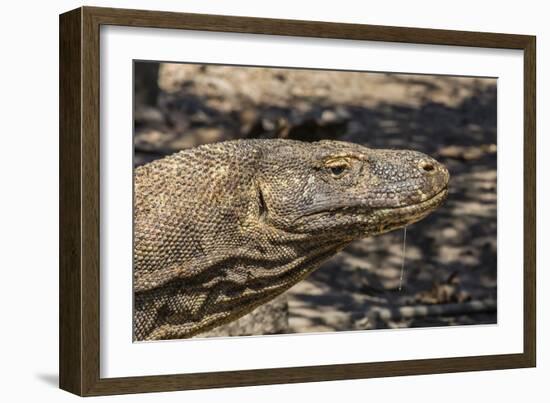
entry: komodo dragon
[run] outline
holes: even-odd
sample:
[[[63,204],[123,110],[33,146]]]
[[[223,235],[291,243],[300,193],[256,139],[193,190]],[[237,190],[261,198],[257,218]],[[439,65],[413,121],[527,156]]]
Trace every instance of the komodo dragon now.
[[[134,206],[135,233],[134,250],[134,339],[141,340],[188,338],[241,317],[280,294],[307,276],[323,262],[354,240],[390,231],[413,223],[425,217],[446,199],[449,174],[445,167],[428,156],[415,151],[371,149],[352,143],[336,141],[305,142],[276,139],[272,140],[235,140],[189,149],[136,168]]]

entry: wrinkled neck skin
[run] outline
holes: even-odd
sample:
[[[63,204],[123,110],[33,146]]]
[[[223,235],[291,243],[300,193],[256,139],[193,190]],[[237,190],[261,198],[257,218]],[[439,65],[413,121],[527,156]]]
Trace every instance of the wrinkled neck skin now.
[[[283,292],[315,270],[326,260],[341,250],[352,241],[361,237],[360,228],[355,231],[343,232],[337,235],[329,230],[313,232],[298,232],[278,227],[272,220],[272,215],[261,194],[257,194],[257,199],[251,201],[251,205],[246,209],[248,215],[241,218],[239,227],[240,237],[235,239],[234,248],[229,253],[238,264],[233,266],[226,266],[227,277],[231,277],[230,272],[235,269],[241,273],[245,272],[247,276],[246,286],[248,295],[263,299]]]
[[[245,247],[246,251],[240,250],[238,260],[243,263],[247,261],[245,255],[249,257],[248,264],[246,270],[249,274],[246,287],[250,292],[254,292],[259,296],[266,297],[278,295],[306,277],[315,270],[325,261],[344,248],[352,240],[337,240],[328,238],[317,239],[314,243],[310,238],[295,234],[289,234],[285,241],[269,245],[270,253],[258,253],[266,248],[266,243],[260,237]]]

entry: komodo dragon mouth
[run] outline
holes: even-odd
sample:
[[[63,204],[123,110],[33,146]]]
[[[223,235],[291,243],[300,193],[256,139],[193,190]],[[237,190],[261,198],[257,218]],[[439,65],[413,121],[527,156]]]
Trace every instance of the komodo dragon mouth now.
[[[275,297],[306,277],[326,260],[354,240],[376,235],[409,225],[425,217],[440,206],[447,197],[449,174],[444,166],[426,155],[415,151],[371,149],[358,144],[337,141],[305,142],[278,139],[274,140],[237,140],[202,146],[180,152],[139,167],[135,171],[134,217],[134,340],[154,340],[192,337],[239,318]]]
[[[440,206],[446,199],[448,195],[448,190],[446,186],[444,188],[431,197],[424,201],[404,206],[384,208],[367,208],[360,206],[342,207],[336,211],[330,210],[317,211],[301,217],[297,220],[309,220],[315,216],[319,217],[324,216],[328,217],[341,216],[365,216],[369,217],[374,216],[378,217],[377,221],[379,226],[375,234],[380,234],[418,222]]]
[[[441,205],[446,199],[448,195],[448,189],[446,187],[427,200],[418,203],[403,207],[385,208],[379,209],[377,213],[381,217],[379,233],[383,233],[412,224],[419,221],[424,218]]]

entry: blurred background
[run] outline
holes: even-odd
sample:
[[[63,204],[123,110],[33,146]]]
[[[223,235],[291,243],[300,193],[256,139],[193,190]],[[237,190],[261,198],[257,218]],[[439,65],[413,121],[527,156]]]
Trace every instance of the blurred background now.
[[[483,78],[209,65],[144,62],[134,62],[134,125],[135,167],[181,150],[204,144],[240,138],[286,138],[307,141],[334,139],[359,143],[369,147],[411,149],[427,153],[446,165],[451,174],[449,197],[445,204],[427,218],[408,227],[403,282],[400,290],[400,277],[403,254],[403,230],[355,242],[280,297],[236,321],[200,336],[221,336],[483,324],[496,323],[497,269],[496,166],[497,79]]]

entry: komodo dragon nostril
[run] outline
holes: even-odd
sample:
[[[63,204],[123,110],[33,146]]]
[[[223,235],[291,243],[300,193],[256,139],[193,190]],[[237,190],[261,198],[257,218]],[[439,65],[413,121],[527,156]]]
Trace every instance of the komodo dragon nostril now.
[[[421,170],[427,173],[431,173],[435,171],[435,166],[432,162],[424,160],[422,160],[421,162],[420,160],[419,166]]]

